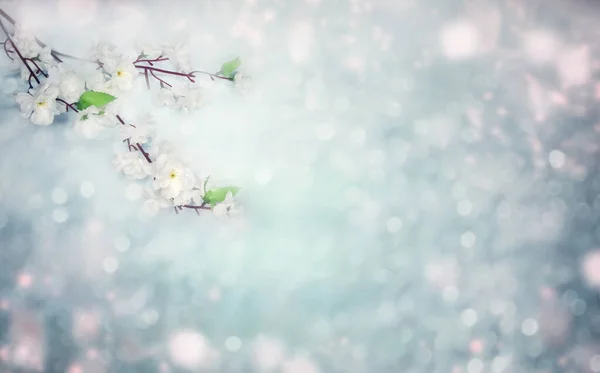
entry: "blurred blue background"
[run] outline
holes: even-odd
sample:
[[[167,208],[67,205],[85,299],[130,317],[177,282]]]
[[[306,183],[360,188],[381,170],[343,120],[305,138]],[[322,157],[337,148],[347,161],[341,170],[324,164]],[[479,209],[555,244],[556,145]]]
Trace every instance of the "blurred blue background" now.
[[[219,82],[199,81],[206,91],[206,106],[189,115],[154,106],[143,81],[125,101],[124,115],[131,119],[150,111],[157,119],[159,139],[170,140],[194,170],[243,187],[244,217],[225,221],[206,214],[164,212],[151,219],[142,213],[141,187],[122,178],[112,167],[113,156],[122,146],[112,134],[89,141],[72,132],[73,117],[63,113],[50,127],[35,126],[22,117],[12,96],[23,89],[8,58],[0,58],[1,85],[0,114],[0,372],[267,372],[300,373],[359,372],[371,373],[404,372],[498,373],[507,372],[600,372],[600,315],[598,297],[600,282],[598,150],[600,146],[597,21],[600,9],[596,1],[460,1],[366,0],[132,1],[64,0],[58,1],[1,1],[0,7],[36,32],[37,37],[61,52],[87,57],[94,42],[108,41],[134,56],[140,44],[188,43],[194,68],[216,72],[222,62],[239,55],[252,79],[252,90],[243,96]]]

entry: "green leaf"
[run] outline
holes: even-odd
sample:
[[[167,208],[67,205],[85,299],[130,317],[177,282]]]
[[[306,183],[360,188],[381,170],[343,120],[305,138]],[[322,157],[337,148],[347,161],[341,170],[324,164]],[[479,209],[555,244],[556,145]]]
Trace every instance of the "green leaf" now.
[[[206,189],[208,182],[210,178],[210,176],[208,176],[204,182],[203,187],[203,193],[206,193]]]
[[[237,194],[240,188],[233,186],[227,186],[229,187],[224,187],[212,189],[206,192],[203,198],[205,203],[210,204],[212,208],[217,204],[223,202],[226,198],[228,193],[231,192],[234,197]]]
[[[86,91],[81,95],[79,100],[77,103],[77,108],[80,110],[84,110],[90,106],[94,106],[100,109],[117,98],[113,96],[102,92]]]
[[[224,76],[228,78],[233,78],[237,69],[241,66],[242,61],[238,56],[236,59],[223,63],[221,67],[220,73]]]

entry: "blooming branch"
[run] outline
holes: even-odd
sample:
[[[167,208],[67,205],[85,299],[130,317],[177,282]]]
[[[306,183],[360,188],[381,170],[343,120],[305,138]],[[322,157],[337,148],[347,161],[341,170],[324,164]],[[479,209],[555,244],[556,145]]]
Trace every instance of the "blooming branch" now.
[[[208,74],[213,80],[217,78],[236,82],[237,69],[240,63],[238,59],[223,65],[219,73],[213,74],[200,71],[182,72],[182,67],[187,65],[183,58],[187,55],[174,48],[166,49],[166,55],[149,56],[143,53],[133,62],[126,61],[111,44],[99,44],[92,59],[84,59],[53,51],[35,37],[20,33],[13,20],[0,8],[0,15],[15,27],[15,31],[10,33],[0,17],[0,26],[5,34],[4,51],[10,59],[21,64],[21,77],[30,84],[27,91],[16,94],[16,100],[20,105],[23,116],[28,118],[36,125],[51,125],[56,115],[71,111],[77,115],[73,129],[86,138],[94,138],[104,129],[118,126],[122,141],[126,143],[128,152],[118,154],[114,162],[115,168],[130,178],[148,183],[152,186],[147,189],[147,199],[144,205],[151,212],[172,206],[177,213],[186,208],[197,212],[210,209],[217,215],[229,215],[240,210],[232,197],[239,191],[237,187],[208,188],[208,179],[201,179],[175,155],[169,146],[162,143],[149,144],[155,133],[151,117],[141,118],[133,124],[129,123],[116,112],[114,104],[118,94],[130,90],[133,86],[135,77],[143,74],[150,89],[150,76],[161,84],[160,96],[173,106],[189,110],[199,106],[202,90],[190,87],[176,88],[165,80],[164,76],[183,77],[190,83],[196,83],[196,73]],[[96,63],[100,71],[100,75],[84,80],[74,71],[68,70],[59,56]],[[163,68],[155,65],[170,62],[174,69]],[[34,88],[33,79],[37,84]]]

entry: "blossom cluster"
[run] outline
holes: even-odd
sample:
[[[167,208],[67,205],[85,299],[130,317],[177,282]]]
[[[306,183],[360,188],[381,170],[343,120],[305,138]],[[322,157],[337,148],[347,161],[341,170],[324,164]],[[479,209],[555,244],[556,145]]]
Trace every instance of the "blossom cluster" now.
[[[25,92],[17,93],[15,98],[21,109],[22,114],[34,124],[47,126],[53,123],[56,116],[69,111],[77,113],[72,127],[80,135],[89,139],[97,137],[100,132],[109,128],[118,128],[119,140],[127,144],[125,151],[116,155],[113,166],[128,178],[145,182],[147,199],[144,205],[147,212],[154,213],[163,208],[174,208],[176,212],[186,209],[213,211],[215,215],[230,215],[240,212],[241,208],[234,199],[239,189],[233,186],[214,187],[207,177],[201,178],[177,155],[173,145],[155,140],[155,124],[149,115],[131,124],[119,115],[117,104],[119,96],[133,88],[135,79],[143,75],[149,90],[151,81],[159,83],[160,87],[154,103],[186,111],[195,110],[202,105],[202,88],[196,84],[196,74],[206,74],[213,80],[225,80],[245,90],[250,80],[239,73],[240,58],[223,64],[220,71],[215,74],[201,71],[190,71],[189,50],[183,45],[156,47],[143,46],[134,62],[121,54],[113,44],[105,43],[96,44],[88,60],[57,53],[43,44],[33,36],[15,26],[15,32],[9,33],[0,18],[0,25],[7,36],[3,44],[6,55],[17,64],[22,78],[29,86]],[[87,75],[71,69],[58,55],[96,65],[95,73]]]

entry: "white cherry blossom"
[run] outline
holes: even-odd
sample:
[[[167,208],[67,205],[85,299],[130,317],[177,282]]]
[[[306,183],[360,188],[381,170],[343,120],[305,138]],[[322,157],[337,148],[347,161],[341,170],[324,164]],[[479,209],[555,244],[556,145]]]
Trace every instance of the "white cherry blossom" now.
[[[62,74],[62,78],[59,86],[60,92],[61,97],[65,100],[70,103],[78,101],[85,88],[83,80],[73,71],[69,71]]]
[[[252,81],[250,76],[246,74],[242,71],[239,71],[234,75],[233,82],[242,92],[246,92],[250,90]]]
[[[152,144],[148,151],[149,155],[153,158],[157,158],[158,156],[162,154],[167,155],[172,155],[175,149],[171,143],[164,141],[159,141],[157,142]]]
[[[241,207],[234,200],[232,192],[228,192],[224,201],[214,206],[212,212],[213,210],[214,215],[219,217],[228,215],[229,216],[235,216],[241,212]]]
[[[116,100],[109,103],[105,106],[101,110],[105,119],[104,125],[108,127],[113,127],[120,123],[117,118],[120,108],[120,100]]]
[[[29,117],[32,123],[38,125],[48,125],[52,123],[55,115],[59,113],[56,100],[58,96],[58,88],[48,83],[48,81],[44,81],[30,93],[17,93],[16,100],[20,105],[23,117]]]
[[[208,189],[209,191],[212,186],[210,182],[209,181],[210,177],[204,178],[197,177],[196,180],[196,184],[193,191],[192,198],[193,202],[194,202],[199,205],[203,203],[204,203],[204,198],[203,198],[207,189]]]
[[[156,59],[163,55],[163,49],[160,47],[158,47],[150,45],[144,45],[138,50],[141,50],[140,56],[142,56],[142,59]]]
[[[195,187],[195,178],[191,170],[186,167],[180,161],[175,158],[165,154],[162,154],[157,157],[155,164],[156,169],[155,178],[153,185],[155,189],[160,191],[160,193],[164,198],[171,199],[178,199],[178,204],[183,204],[188,203],[192,196],[188,193]]]
[[[20,27],[16,27],[12,40],[16,46],[19,50],[22,56],[26,58],[33,58],[38,56],[41,52],[42,48],[36,40],[34,36],[27,30]]]
[[[191,193],[191,197],[192,201],[198,205],[200,205],[204,203],[204,199],[203,198],[205,194],[205,190],[194,188]]]
[[[159,210],[167,208],[174,207],[173,202],[157,194],[153,189],[149,188],[145,188],[146,199],[144,203],[144,210],[150,215],[155,215]]]
[[[170,88],[164,87],[159,90],[158,94],[154,97],[154,101],[156,105],[160,106],[175,107],[177,106],[177,99],[174,94],[174,93]]]
[[[121,60],[112,66],[106,66],[105,69],[111,76],[109,83],[113,88],[117,88],[122,91],[130,91],[133,87],[133,80],[138,74],[137,70],[134,65],[129,61],[125,60]]]
[[[134,144],[138,143],[143,144],[147,143],[155,134],[154,122],[151,117],[147,117],[142,120],[135,123],[134,126],[127,125],[120,128],[120,136],[122,140],[130,139],[130,142]]]
[[[98,70],[92,73],[86,78],[85,83],[87,89],[92,90],[97,92],[101,92],[113,95],[114,96],[118,96],[119,90],[111,85],[111,82],[107,80],[105,76],[102,72]]]
[[[177,197],[173,198],[173,204],[176,206],[180,206],[188,204],[191,201],[197,201],[200,191],[196,189],[186,189],[181,192]]]
[[[21,80],[27,82],[31,73],[29,69],[19,61],[17,60],[12,61],[15,63],[20,72],[19,74],[21,78]]]
[[[167,56],[175,68],[180,71],[191,71],[190,56],[190,52],[189,47],[184,43],[182,42],[175,45],[170,45],[164,46],[163,50],[165,56]]]
[[[151,164],[149,164],[139,151],[135,151],[131,152],[123,153],[118,154],[113,163],[116,169],[132,179],[143,179],[150,175],[152,172]]]
[[[177,106],[185,111],[191,111],[201,106],[203,102],[203,92],[202,88],[198,87],[193,87],[188,84],[183,86],[175,86],[173,89],[176,98],[176,102]]]
[[[52,55],[52,50],[50,47],[46,46],[46,47],[42,48],[38,56],[39,62],[41,66],[45,71],[49,71],[52,67],[57,65],[57,62]]]
[[[103,131],[106,128],[115,125],[109,113],[108,115],[105,110],[101,110],[94,106],[91,106],[77,113],[77,119],[74,126],[74,130],[85,138],[91,139],[97,137],[99,133]]]
[[[106,67],[111,66],[116,66],[116,61],[120,58],[120,54],[118,53],[115,45],[108,43],[100,42],[95,45],[92,54],[92,59],[99,62]]]
[[[107,43],[97,43],[91,56],[96,63],[89,64],[90,70],[83,66],[76,71],[68,69],[53,57],[51,46],[43,47],[32,34],[21,28],[15,28],[15,33],[9,40],[20,53],[30,63],[23,65],[21,59],[15,59],[15,63],[19,63],[21,78],[26,81],[30,78],[32,69],[36,73],[38,67],[42,70],[30,83],[34,86],[26,93],[17,93],[16,98],[24,117],[28,117],[35,125],[48,125],[53,123],[54,117],[78,100],[85,90],[104,92],[117,97],[123,92],[133,89],[135,79],[140,73],[132,62],[136,57],[129,58],[118,52],[114,45]],[[156,130],[153,121],[148,117],[129,125],[118,125],[120,140],[129,140],[129,151],[117,154],[113,162],[114,167],[130,179],[144,180],[147,198],[143,206],[150,214],[162,209],[191,204],[198,206],[206,206],[204,199],[206,190],[214,187],[208,185],[208,178],[200,178],[181,159],[176,157],[173,146],[168,142],[152,142]],[[124,121],[118,116],[116,102],[127,102],[116,100],[100,108],[92,106],[77,112],[73,129],[85,138],[96,138],[106,127],[112,127]],[[203,105],[204,89],[183,79],[173,83],[173,87],[160,89],[155,100],[157,104],[191,111]],[[164,56],[172,66],[168,70],[191,71],[190,50],[185,43],[160,48],[150,45],[142,45],[138,58],[152,60]],[[211,208],[216,216],[233,215],[241,211],[241,207],[230,191],[224,200]],[[243,91],[248,90],[250,78],[239,70],[233,77],[232,82]],[[138,144],[144,144],[152,163]]]
[[[57,66],[50,68],[48,81],[59,86],[59,96],[69,103],[77,102],[85,89],[85,82],[73,71],[67,70],[62,63]]]

